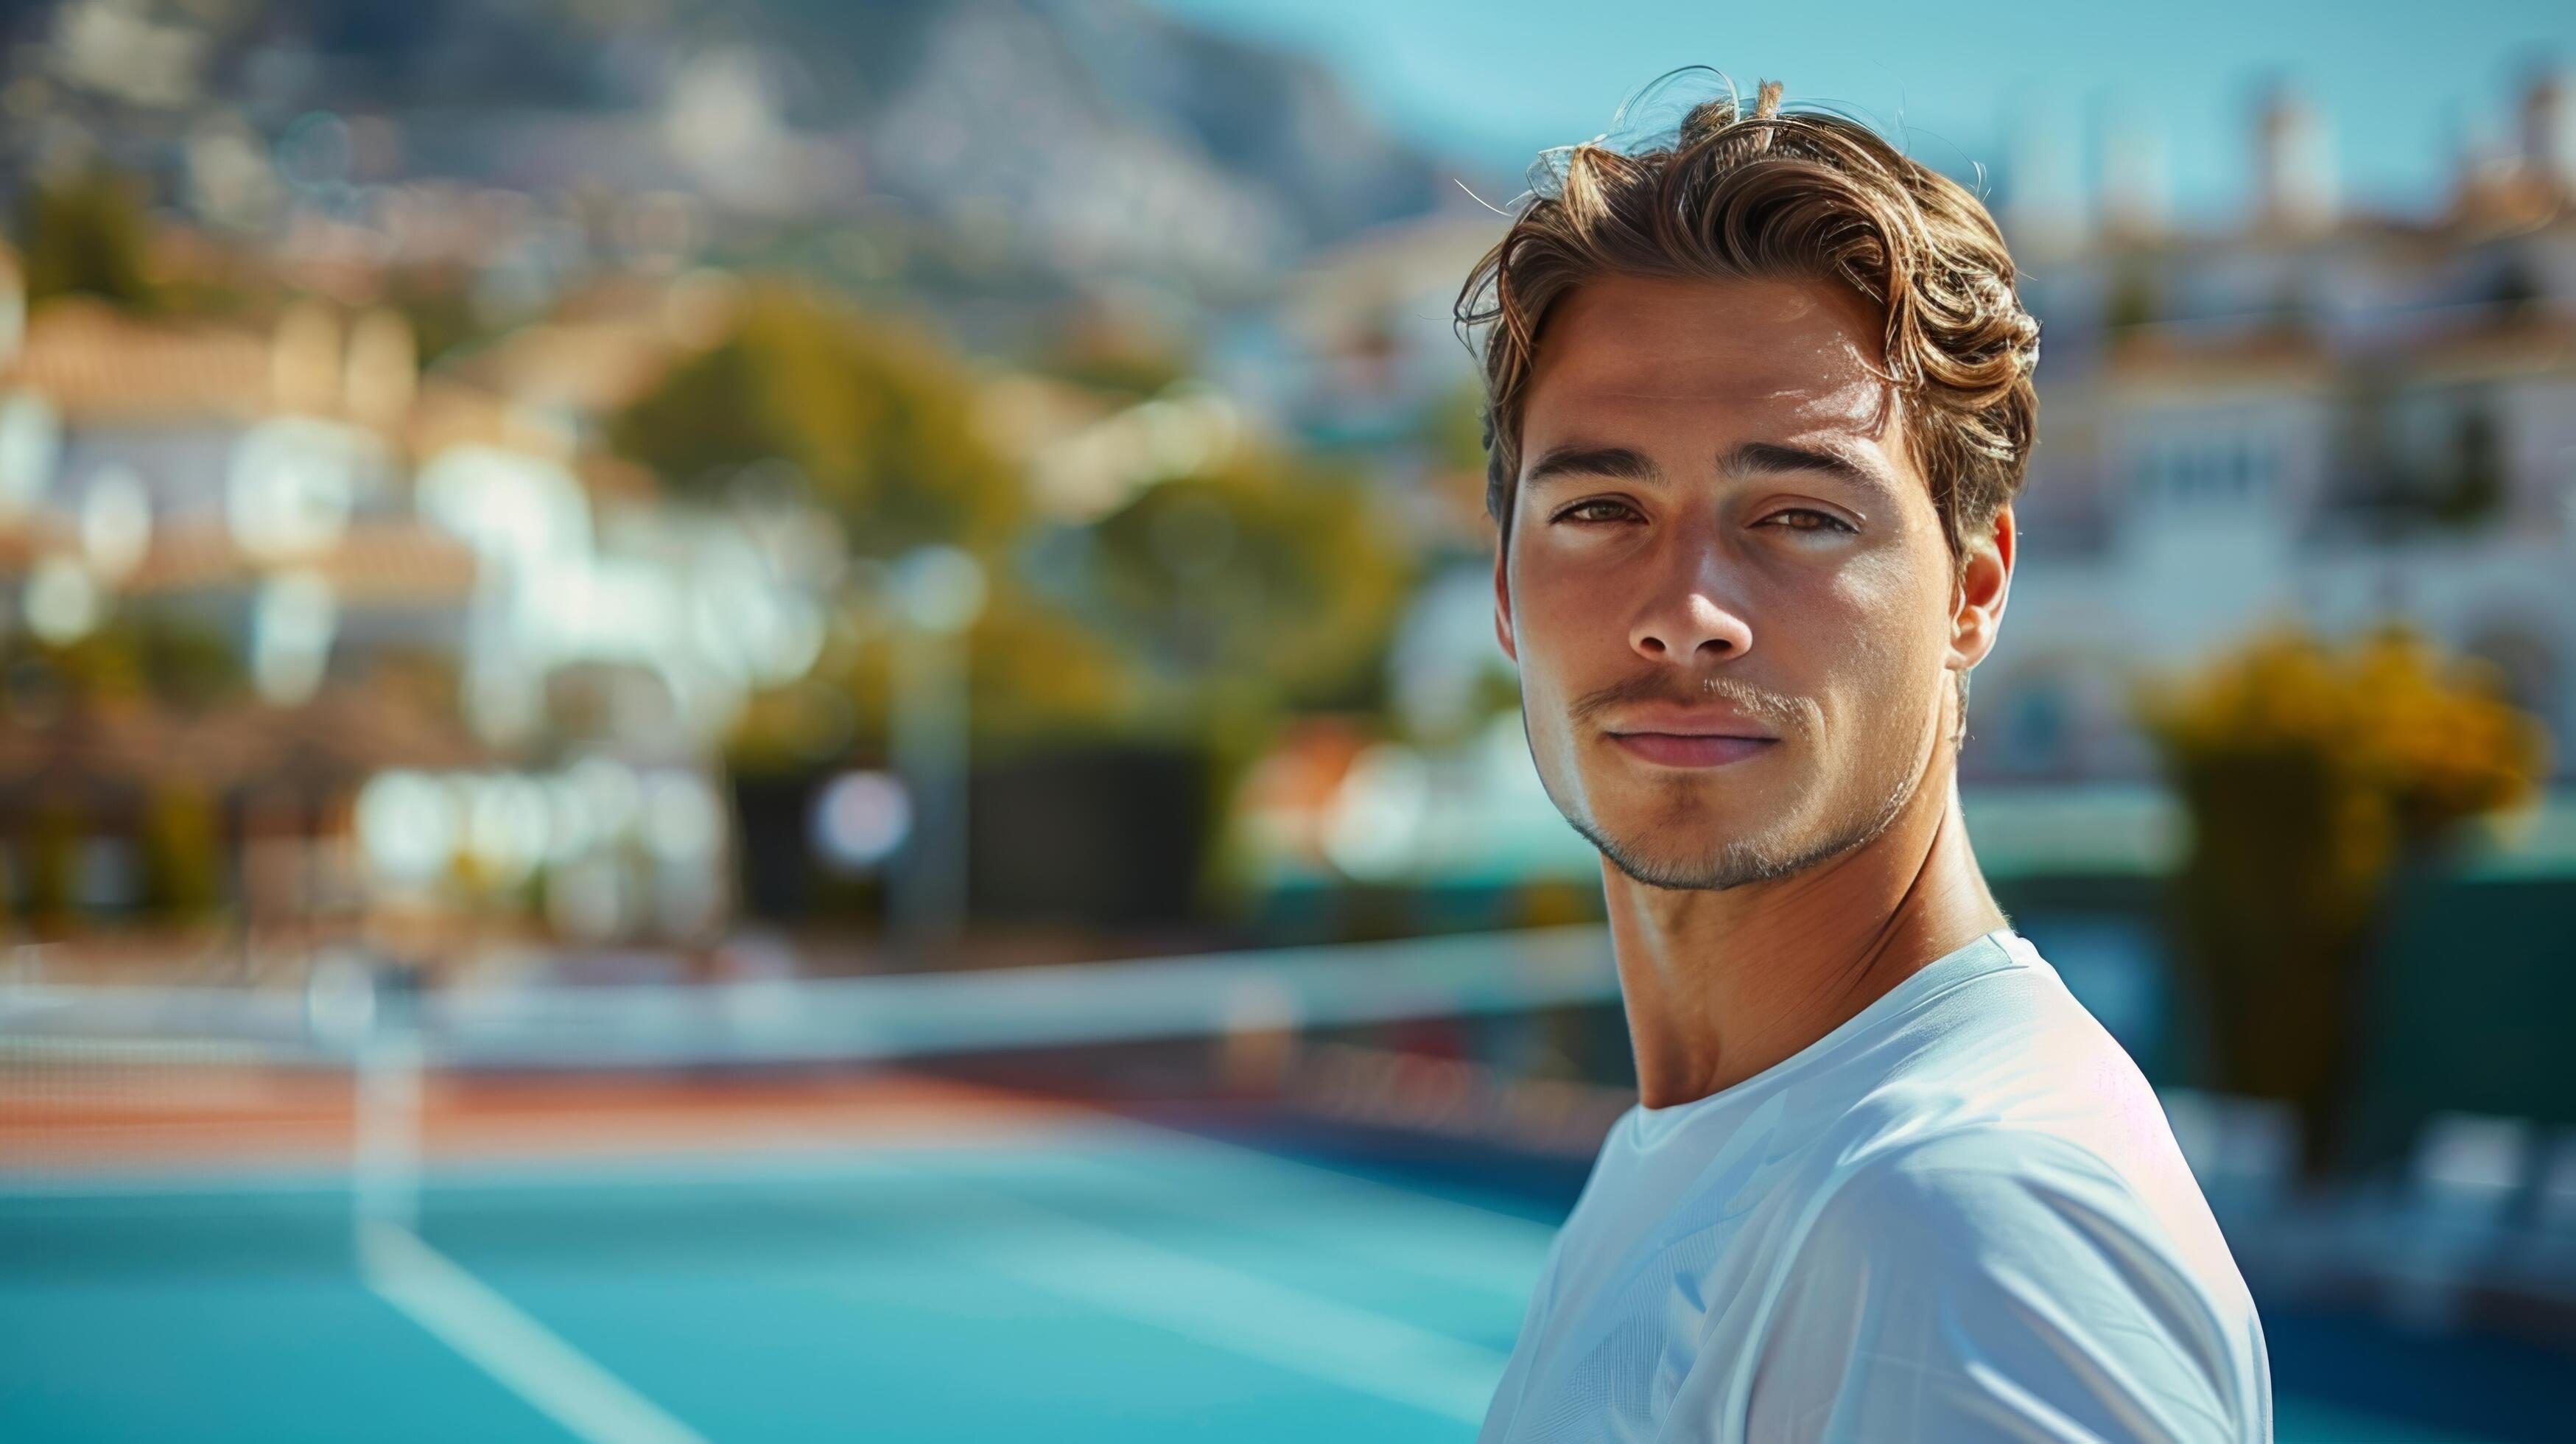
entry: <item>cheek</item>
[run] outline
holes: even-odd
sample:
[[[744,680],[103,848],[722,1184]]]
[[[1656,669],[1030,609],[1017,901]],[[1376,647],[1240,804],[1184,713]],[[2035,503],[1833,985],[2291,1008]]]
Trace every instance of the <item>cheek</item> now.
[[[1949,596],[1947,563],[1927,565],[1923,558],[1894,553],[1860,559],[1835,573],[1830,582],[1791,614],[1803,634],[1801,651],[1833,659],[1827,687],[1878,709],[1923,694],[1937,681],[1948,638]]]
[[[1509,579],[1516,621],[1521,631],[1553,635],[1582,632],[1600,625],[1610,608],[1604,605],[1611,597],[1603,588],[1602,570],[1596,561],[1570,549],[1533,545],[1515,553]]]
[[[1629,654],[1621,595],[1595,572],[1558,555],[1516,556],[1509,578],[1512,601],[1512,620],[1524,696],[1561,702],[1601,685],[1604,673],[1625,674],[1638,660]]]

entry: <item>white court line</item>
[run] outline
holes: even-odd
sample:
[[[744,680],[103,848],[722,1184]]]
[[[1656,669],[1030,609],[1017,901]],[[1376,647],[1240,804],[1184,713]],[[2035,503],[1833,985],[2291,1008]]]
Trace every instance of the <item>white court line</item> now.
[[[1481,1423],[1508,1360],[1491,1350],[1389,1316],[1324,1298],[988,1189],[964,1187],[934,1176],[933,1187],[960,1200],[961,1208],[1005,1217],[1008,1226],[993,1230],[972,1255],[975,1262],[1019,1281],[1126,1318],[1333,1384],[1470,1424]]]
[[[370,1224],[359,1236],[361,1267],[369,1288],[552,1420],[589,1444],[709,1444],[705,1439],[410,1232],[389,1224]]]

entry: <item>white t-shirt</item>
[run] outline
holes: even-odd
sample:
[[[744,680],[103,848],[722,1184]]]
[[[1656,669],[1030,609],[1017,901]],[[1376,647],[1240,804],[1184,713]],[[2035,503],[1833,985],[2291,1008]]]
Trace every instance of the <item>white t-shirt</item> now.
[[[1976,1440],[2269,1444],[2272,1406],[2265,1340],[2251,1298],[2148,1082],[2028,941],[2007,927],[1924,967],[1800,1053],[1717,1094],[1663,1109],[1634,1108],[1612,1129],[1577,1205],[1553,1244],[1479,1444],[1603,1440],[1746,1444],[1820,1440],[1931,1444]]]

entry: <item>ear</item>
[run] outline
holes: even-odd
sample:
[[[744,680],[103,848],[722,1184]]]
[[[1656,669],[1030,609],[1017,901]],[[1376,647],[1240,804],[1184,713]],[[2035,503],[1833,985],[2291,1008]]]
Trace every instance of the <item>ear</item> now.
[[[1507,526],[1499,530],[1496,543],[1494,579],[1495,597],[1494,620],[1497,640],[1504,654],[1517,665],[1517,654],[1511,618],[1511,602],[1508,587],[1508,551],[1511,533]]]
[[[2006,604],[2017,550],[2017,525],[2011,506],[1999,508],[1992,523],[1982,534],[1968,538],[1955,585],[1948,666],[1960,670],[1972,669],[1990,653],[1997,639]]]

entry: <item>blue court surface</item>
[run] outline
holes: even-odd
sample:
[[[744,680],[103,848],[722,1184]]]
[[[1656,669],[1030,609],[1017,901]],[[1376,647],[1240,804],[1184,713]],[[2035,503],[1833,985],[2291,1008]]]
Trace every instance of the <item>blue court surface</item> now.
[[[354,1230],[346,1175],[276,1173],[0,1186],[0,1438],[12,1441],[367,1441],[1143,1440],[1472,1440],[1553,1230],[1548,1209],[1117,1119],[959,1146],[605,1163],[519,1163],[442,1168],[416,1196],[416,1221]],[[2415,1444],[2464,1438],[2282,1394],[2278,1438],[2291,1444]]]

